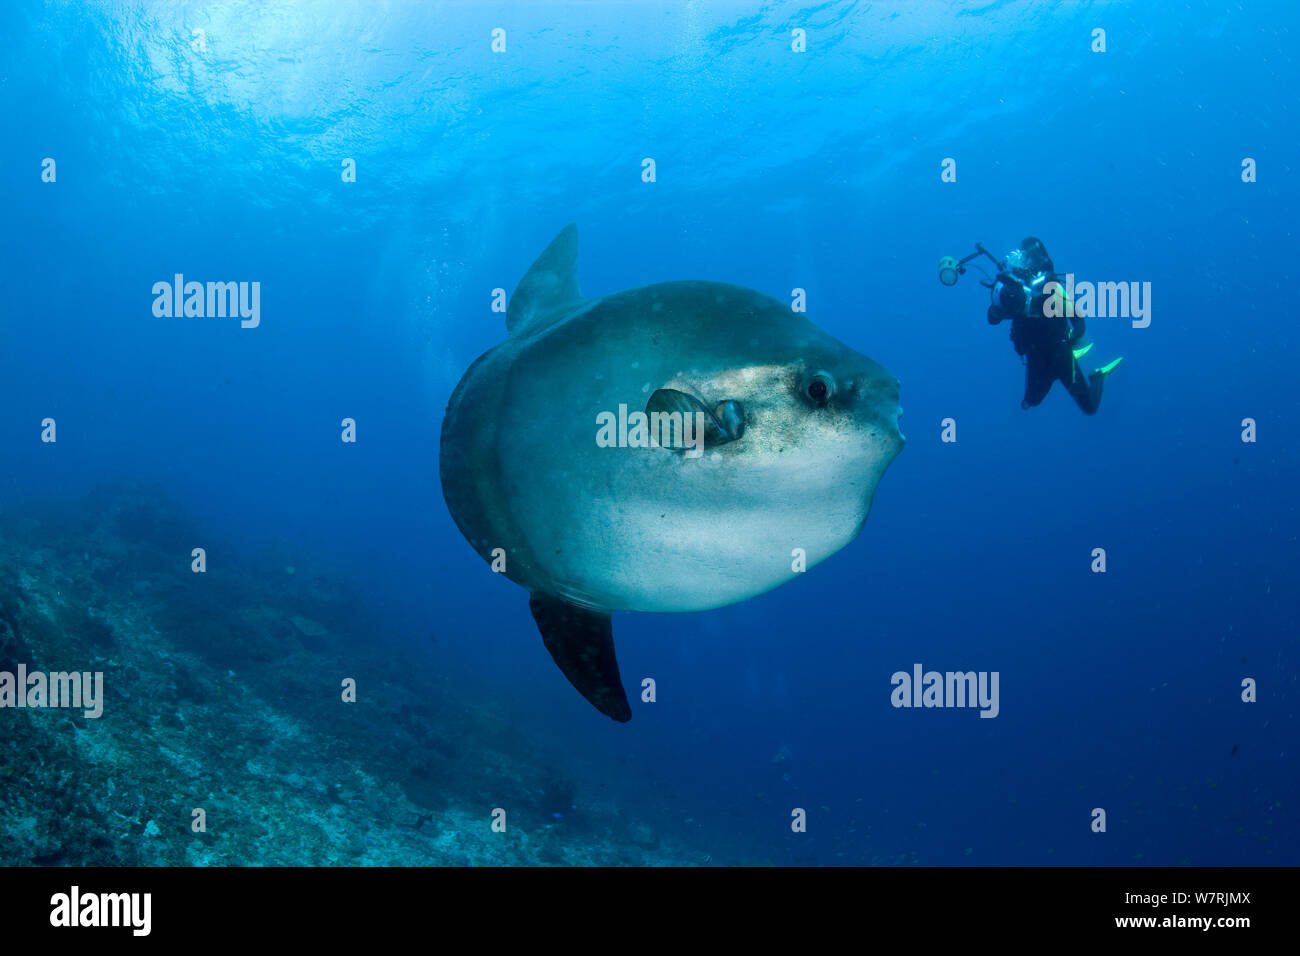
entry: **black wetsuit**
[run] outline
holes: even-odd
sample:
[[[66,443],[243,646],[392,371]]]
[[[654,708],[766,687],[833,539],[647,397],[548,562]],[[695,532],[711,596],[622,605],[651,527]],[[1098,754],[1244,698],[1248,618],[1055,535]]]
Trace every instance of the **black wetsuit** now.
[[[1089,376],[1083,372],[1073,352],[1085,334],[1085,322],[1083,317],[1048,316],[1044,314],[1045,296],[1040,293],[1033,296],[1026,315],[1007,315],[995,305],[989,305],[988,322],[995,325],[1008,318],[1012,320],[1011,339],[1016,352],[1024,358],[1026,370],[1025,395],[1021,405],[1024,409],[1040,405],[1055,381],[1060,380],[1085,414],[1094,415],[1100,405],[1105,375]]]

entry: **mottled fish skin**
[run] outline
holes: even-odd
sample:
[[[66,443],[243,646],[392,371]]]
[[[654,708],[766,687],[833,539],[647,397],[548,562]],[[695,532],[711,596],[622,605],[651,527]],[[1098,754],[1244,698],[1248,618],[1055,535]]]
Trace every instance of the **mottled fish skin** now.
[[[597,611],[683,612],[715,608],[756,596],[795,577],[793,549],[802,549],[809,569],[855,539],[867,517],[878,481],[900,450],[898,382],[885,368],[830,336],[790,306],[754,290],[715,281],[666,282],[584,301],[576,289],[576,230],[571,225],[553,242],[514,293],[509,337],[470,366],[450,400],[441,436],[441,479],[449,509],[466,538],[485,561],[504,548],[505,575],[531,592]],[[642,410],[660,388],[691,395],[724,427],[697,457],[664,448],[599,447],[597,414]],[[827,387],[824,403],[809,397],[814,378]]]

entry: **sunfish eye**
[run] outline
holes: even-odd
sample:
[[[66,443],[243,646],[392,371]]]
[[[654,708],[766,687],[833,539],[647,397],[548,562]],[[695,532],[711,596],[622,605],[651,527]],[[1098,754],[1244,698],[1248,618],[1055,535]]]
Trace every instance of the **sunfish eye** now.
[[[825,405],[834,394],[834,380],[828,373],[818,372],[812,377],[806,388],[807,397],[819,405]]]

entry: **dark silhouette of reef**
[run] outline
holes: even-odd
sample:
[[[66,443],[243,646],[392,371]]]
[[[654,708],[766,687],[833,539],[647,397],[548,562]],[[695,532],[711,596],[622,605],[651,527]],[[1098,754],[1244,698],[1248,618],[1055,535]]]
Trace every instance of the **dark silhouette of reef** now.
[[[0,515],[0,671],[103,671],[103,717],[87,719],[80,709],[0,709],[0,865],[310,865],[697,864],[708,858],[708,849],[679,846],[615,806],[585,802],[578,782],[553,767],[499,709],[463,700],[432,642],[391,633],[346,584],[300,554],[213,559],[215,539],[158,487],[122,483],[99,489],[80,502]],[[189,568],[194,546],[208,547],[209,569],[200,575]],[[343,678],[357,680],[359,702],[341,702]],[[490,828],[493,807],[507,810],[506,833]],[[206,832],[191,829],[196,807],[206,813]]]

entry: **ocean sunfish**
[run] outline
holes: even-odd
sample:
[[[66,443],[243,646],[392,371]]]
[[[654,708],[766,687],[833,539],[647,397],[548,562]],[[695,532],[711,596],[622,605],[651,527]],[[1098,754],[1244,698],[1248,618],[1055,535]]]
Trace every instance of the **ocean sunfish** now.
[[[888,370],[824,332],[791,306],[745,287],[710,281],[675,281],[584,300],[577,283],[577,227],[569,224],[549,245],[517,286],[506,311],[508,338],[472,363],[450,398],[441,432],[440,471],[444,497],[457,526],[480,556],[530,593],[530,607],[546,647],[568,680],[600,711],[618,722],[632,717],[615,656],[610,616],[612,611],[687,612],[717,608],[763,594],[851,543],[865,523],[879,479],[905,443],[899,429],[899,382]]]

